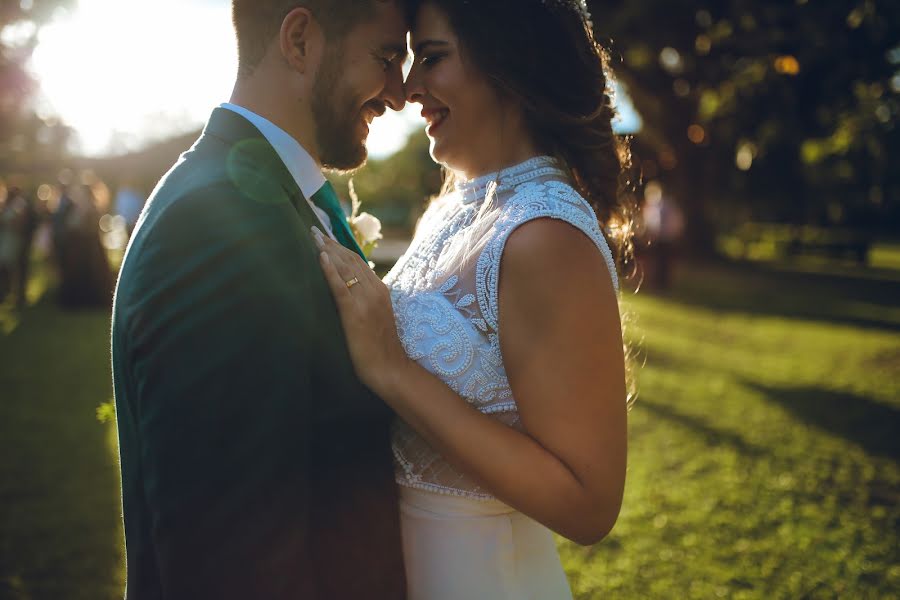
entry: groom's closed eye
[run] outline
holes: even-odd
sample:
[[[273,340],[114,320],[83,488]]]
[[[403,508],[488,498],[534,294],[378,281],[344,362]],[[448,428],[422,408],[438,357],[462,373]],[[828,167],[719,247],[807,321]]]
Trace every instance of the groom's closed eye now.
[[[384,70],[390,69],[393,63],[393,57],[389,56],[385,56],[380,54],[375,54],[374,57],[381,63]]]
[[[395,65],[402,65],[406,58],[407,54],[407,50],[405,46],[386,45],[382,47],[375,53],[375,57],[382,62],[385,70],[387,70]]]

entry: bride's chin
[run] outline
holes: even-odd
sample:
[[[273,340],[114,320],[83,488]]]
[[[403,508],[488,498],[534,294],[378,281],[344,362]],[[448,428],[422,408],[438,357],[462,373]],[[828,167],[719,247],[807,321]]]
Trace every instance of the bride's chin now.
[[[438,163],[443,164],[442,158],[443,154],[441,145],[439,143],[436,139],[432,138],[430,141],[430,148],[429,153],[431,157],[434,161]]]
[[[432,159],[441,166],[450,171],[458,178],[464,179],[468,179],[466,169],[461,165],[459,161],[441,154],[436,155],[432,154]]]
[[[448,151],[446,143],[442,143],[442,141],[432,138],[430,149],[430,155],[434,161],[452,170],[455,170],[453,166],[455,162]]]

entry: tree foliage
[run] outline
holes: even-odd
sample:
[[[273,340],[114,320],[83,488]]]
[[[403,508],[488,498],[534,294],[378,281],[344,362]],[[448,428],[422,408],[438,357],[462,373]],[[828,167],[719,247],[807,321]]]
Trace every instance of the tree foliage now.
[[[58,157],[70,133],[66,126],[53,119],[46,121],[35,116],[32,101],[38,85],[26,68],[27,62],[37,44],[37,37],[40,27],[51,19],[57,11],[70,7],[75,0],[0,0],[0,169],[5,170],[21,168],[23,164]]]
[[[645,125],[635,144],[647,179],[660,178],[687,209],[696,239],[702,242],[709,225],[748,218],[868,227],[900,222],[900,181],[896,167],[900,108],[900,4],[891,0],[859,0],[852,2],[830,2],[823,0],[729,0],[714,3],[700,0],[621,0],[592,3],[596,35],[611,42],[615,71],[633,99]]]
[[[632,143],[645,181],[656,180],[686,209],[689,239],[708,250],[716,230],[747,220],[834,225],[885,233],[900,229],[900,170],[894,166],[900,153],[900,4],[894,0],[722,0],[589,0],[597,37],[611,48],[614,69],[642,117],[643,127]],[[65,125],[35,116],[31,99],[37,87],[24,66],[36,43],[37,30],[60,9],[72,6],[75,0],[0,0],[0,173],[58,164],[69,132]],[[414,133],[407,148],[388,160],[373,162],[355,177],[356,189],[364,202],[379,205],[383,216],[400,224],[403,207],[418,207],[439,186],[439,175],[427,155],[425,137]]]

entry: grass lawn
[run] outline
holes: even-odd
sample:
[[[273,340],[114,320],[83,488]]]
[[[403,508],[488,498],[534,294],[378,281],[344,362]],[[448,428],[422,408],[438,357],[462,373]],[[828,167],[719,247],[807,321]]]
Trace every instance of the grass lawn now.
[[[36,303],[17,317],[7,305],[0,309],[0,599],[102,600],[122,597],[124,586],[122,533],[115,431],[113,423],[100,424],[96,415],[97,406],[112,398],[108,352],[109,318],[104,312],[62,312],[45,293],[46,273],[38,273],[28,296]]]
[[[800,266],[683,266],[676,288],[665,294],[626,295],[625,306],[637,319],[631,334],[641,342],[646,365],[639,372],[640,397],[630,416],[629,471],[624,506],[614,533],[595,547],[583,548],[561,541],[563,560],[578,598],[896,598],[900,589],[900,305],[900,274],[890,270],[831,269],[831,274]],[[39,288],[31,290],[36,303],[19,317],[0,310],[0,598],[120,598],[123,585],[115,441],[112,425],[98,422],[95,409],[110,398],[107,314],[61,312]]]

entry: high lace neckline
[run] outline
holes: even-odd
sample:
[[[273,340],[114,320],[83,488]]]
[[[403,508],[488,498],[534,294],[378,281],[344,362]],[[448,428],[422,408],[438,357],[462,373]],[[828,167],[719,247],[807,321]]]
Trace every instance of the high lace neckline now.
[[[550,156],[540,155],[503,169],[469,180],[455,183],[455,188],[460,194],[463,204],[468,204],[483,201],[487,196],[490,188],[496,181],[497,193],[505,189],[510,189],[520,184],[536,178],[550,175],[565,176],[565,172],[562,170],[560,161]]]

